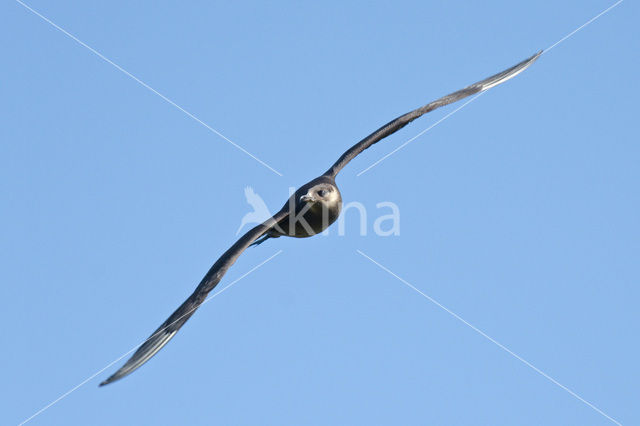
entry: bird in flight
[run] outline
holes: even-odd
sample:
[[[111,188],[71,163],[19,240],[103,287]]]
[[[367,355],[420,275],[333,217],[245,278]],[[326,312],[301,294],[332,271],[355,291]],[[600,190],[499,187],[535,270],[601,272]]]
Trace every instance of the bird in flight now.
[[[342,198],[335,181],[336,176],[349,162],[363,151],[384,138],[394,133],[424,114],[472,95],[485,91],[510,79],[522,72],[538,59],[542,50],[527,59],[497,74],[452,93],[405,114],[389,122],[351,147],[323,174],[297,189],[280,210],[267,220],[251,229],[238,240],[215,262],[194,291],[156,331],[143,343],[123,366],[99,385],[102,386],[123,378],[148,361],[169,341],[195,312],[237,259],[249,246],[259,244],[270,238],[285,236],[301,238],[310,237],[323,231],[338,218],[342,207]]]

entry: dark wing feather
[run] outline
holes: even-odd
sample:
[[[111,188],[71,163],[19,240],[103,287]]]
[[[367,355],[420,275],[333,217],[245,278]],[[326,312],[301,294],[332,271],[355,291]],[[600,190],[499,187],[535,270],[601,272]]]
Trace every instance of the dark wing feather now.
[[[118,380],[134,371],[156,354],[178,331],[204,301],[209,293],[214,289],[229,268],[247,247],[273,227],[287,215],[287,211],[282,210],[271,218],[247,232],[229,249],[217,260],[204,277],[196,289],[181,306],[144,342],[121,368],[99,385],[102,386]]]
[[[399,130],[417,118],[435,109],[452,103],[500,84],[512,78],[526,69],[543,53],[540,50],[538,53],[510,68],[486,79],[471,85],[465,88],[445,96],[439,99],[403,115],[386,124],[353,146],[342,155],[337,161],[324,175],[335,177],[344,166],[364,150],[377,142]]]

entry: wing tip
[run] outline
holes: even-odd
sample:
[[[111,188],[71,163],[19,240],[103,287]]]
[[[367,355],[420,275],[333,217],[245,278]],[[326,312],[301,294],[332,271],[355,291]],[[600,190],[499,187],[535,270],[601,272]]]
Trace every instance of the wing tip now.
[[[99,383],[98,387],[102,387],[111,383],[117,379],[113,379],[113,376],[110,376],[110,377]]]
[[[521,64],[526,66],[523,68],[527,68],[537,60],[544,52],[544,50],[542,49],[540,49],[530,57],[522,62],[523,63]]]
[[[124,374],[122,374],[122,368],[121,368],[113,374],[106,379],[99,383],[98,387],[102,387],[119,380],[129,374],[129,371]]]
[[[527,69],[543,54],[544,50],[539,50],[539,51],[510,68],[504,71],[473,85],[478,88],[480,92],[485,91],[501,84],[515,77]]]

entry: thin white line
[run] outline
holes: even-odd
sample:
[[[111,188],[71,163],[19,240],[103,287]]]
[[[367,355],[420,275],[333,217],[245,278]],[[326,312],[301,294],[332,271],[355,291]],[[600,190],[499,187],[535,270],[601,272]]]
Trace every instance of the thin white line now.
[[[214,133],[228,142],[238,149],[278,175],[283,176],[281,173],[269,165],[252,154],[241,146],[231,140],[217,130],[213,128],[194,115],[165,96],[144,82],[85,43],[38,12],[20,0],[15,0],[22,6],[51,25],[58,30],[90,51],[103,60],[113,66],[120,71],[147,89],[154,93],[173,106]]]
[[[487,91],[483,91],[473,97],[451,112],[449,113],[439,120],[413,137],[408,140],[404,143],[360,172],[356,176],[358,177],[366,172],[396,152],[403,148],[414,140],[421,136],[425,133],[445,120],[475,100]]]
[[[148,338],[143,341],[122,355],[75,386],[42,408],[19,424],[21,426],[28,422],[75,391],[120,360],[134,351],[148,340]],[[205,299],[201,306],[222,293],[247,276],[283,252],[283,250],[279,250],[279,251],[251,269],[241,276],[219,291]],[[189,314],[192,311],[188,311],[182,316],[173,322],[180,320],[185,315]],[[198,307],[191,310],[196,310]],[[172,324],[168,324],[167,327],[171,325]]]
[[[546,53],[582,29],[612,9],[617,6],[625,0],[619,0],[614,4],[597,15],[579,27],[574,30],[558,41],[543,51],[543,53]]]
[[[357,174],[358,177],[384,160],[403,148],[411,142],[419,137],[443,121],[447,119],[471,102],[476,99],[482,94],[492,89],[488,89],[479,94],[439,120],[433,125],[424,130],[401,145],[368,167]],[[599,18],[624,1],[625,0],[618,0],[617,2],[594,17],[562,38],[541,53],[546,53],[573,35]]]
[[[361,255],[415,291],[475,331],[517,359],[544,377],[570,394],[596,411],[600,414],[616,424],[621,425],[620,423],[608,415],[591,403],[587,401],[576,393],[530,363],[482,331],[465,320],[455,313],[402,278],[364,253],[360,250],[355,250]]]

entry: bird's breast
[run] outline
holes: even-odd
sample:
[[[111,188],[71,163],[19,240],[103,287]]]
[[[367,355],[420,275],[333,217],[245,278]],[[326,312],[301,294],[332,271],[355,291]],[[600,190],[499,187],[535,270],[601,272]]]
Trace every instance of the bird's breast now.
[[[320,203],[298,207],[295,212],[288,215],[284,220],[280,222],[278,227],[274,229],[274,233],[280,236],[287,236],[299,238],[303,238],[312,236],[322,232],[335,222],[340,214],[342,205],[341,201],[327,205]]]

